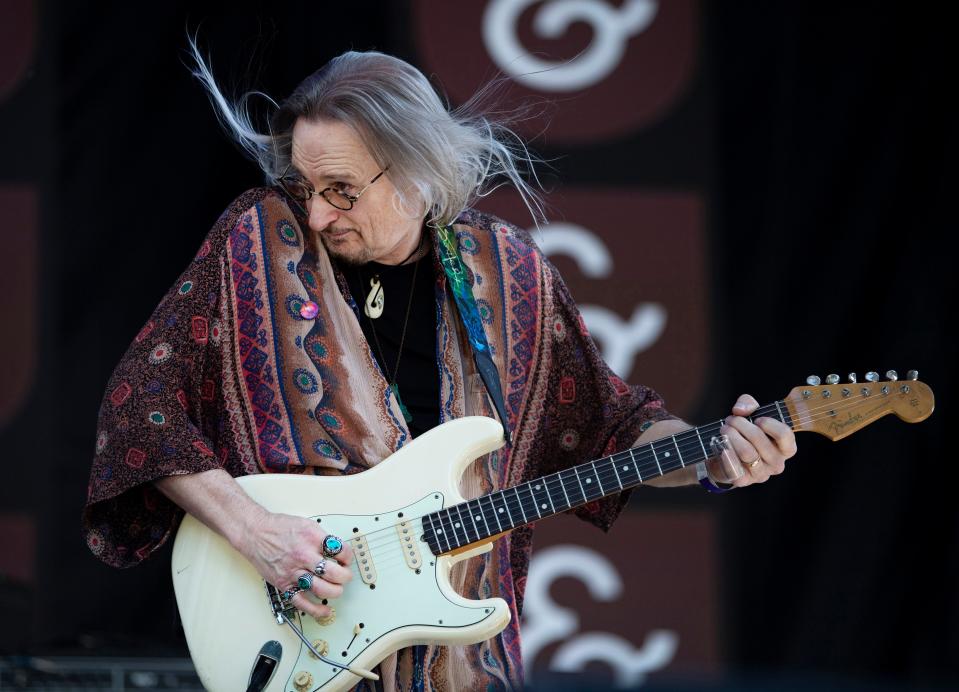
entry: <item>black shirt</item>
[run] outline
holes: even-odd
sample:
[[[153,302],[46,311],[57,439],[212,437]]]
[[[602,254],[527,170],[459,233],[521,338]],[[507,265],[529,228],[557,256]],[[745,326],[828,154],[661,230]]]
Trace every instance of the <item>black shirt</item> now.
[[[388,382],[394,377],[399,389],[400,399],[412,416],[409,426],[411,434],[416,437],[439,424],[439,382],[436,347],[436,279],[431,253],[417,261],[404,265],[392,266],[371,262],[360,267],[348,266],[341,267],[358,310],[358,319],[375,358]],[[370,280],[378,276],[384,295],[383,315],[376,319],[370,319],[362,308],[371,289]],[[415,285],[410,293],[415,271]],[[409,304],[409,319],[405,318]]]

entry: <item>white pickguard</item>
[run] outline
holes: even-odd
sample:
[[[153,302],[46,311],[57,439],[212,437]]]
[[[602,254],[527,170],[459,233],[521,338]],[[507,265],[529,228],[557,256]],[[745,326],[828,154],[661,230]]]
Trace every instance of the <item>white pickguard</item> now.
[[[451,590],[448,571],[454,562],[491,548],[491,542],[455,556],[434,557],[423,539],[418,517],[464,501],[456,486],[468,463],[503,444],[500,423],[488,418],[472,417],[455,420],[435,428],[370,470],[353,476],[321,477],[268,474],[237,479],[250,496],[271,511],[319,519],[323,530],[348,540],[358,535],[366,536],[376,578],[373,590],[355,574],[341,598],[329,601],[337,613],[333,623],[323,626],[309,616],[296,618],[310,642],[323,639],[329,646],[327,658],[369,670],[398,648],[420,643],[473,643],[490,638],[503,629],[511,616],[503,599],[468,600]],[[177,601],[194,664],[207,690],[246,690],[249,673],[262,645],[271,639],[281,642],[283,655],[267,691],[299,692],[303,689],[344,690],[358,684],[360,677],[316,659],[287,626],[276,624],[262,577],[225,540],[188,515],[177,533],[172,564]],[[395,524],[410,520],[421,561],[418,573],[406,563]],[[295,687],[293,678],[306,671],[312,677],[308,687]]]

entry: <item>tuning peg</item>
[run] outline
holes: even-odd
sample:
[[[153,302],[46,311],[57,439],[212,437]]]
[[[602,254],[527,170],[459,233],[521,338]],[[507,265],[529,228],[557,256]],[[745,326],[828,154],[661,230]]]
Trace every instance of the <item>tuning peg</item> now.
[[[898,379],[898,375],[896,371],[894,370],[888,370],[886,373],[886,379],[890,381],[895,381]]]
[[[818,386],[821,381],[819,377],[814,375],[812,375],[806,378],[806,383],[811,386]]]
[[[916,370],[909,370],[907,373],[907,378],[908,380],[912,380],[914,381],[918,379],[918,371]]]
[[[877,372],[873,371],[868,371],[865,376],[865,379],[870,382],[876,382],[879,380],[879,376]]]
[[[848,376],[848,381],[851,383],[856,383],[857,381],[857,377],[856,373],[849,373]]]
[[[837,384],[840,378],[839,378],[838,374],[829,374],[826,379],[827,384],[832,385]]]

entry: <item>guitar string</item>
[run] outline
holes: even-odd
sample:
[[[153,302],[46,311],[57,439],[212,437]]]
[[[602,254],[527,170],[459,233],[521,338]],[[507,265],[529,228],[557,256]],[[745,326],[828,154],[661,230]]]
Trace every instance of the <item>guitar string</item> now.
[[[509,488],[463,502],[428,513],[428,515],[436,515],[440,528],[444,533],[435,536],[440,550],[444,541],[450,550],[466,545],[470,540],[477,542],[484,540],[497,533],[511,530],[526,523],[538,520],[541,516],[526,522],[517,522],[511,510],[516,510],[520,517],[527,517],[531,514],[524,512],[528,508],[525,502],[508,496]],[[585,464],[603,464],[599,469],[594,468],[593,472],[604,490],[619,485],[616,472],[612,469],[612,465],[625,461],[634,461],[640,477],[644,479],[662,475],[657,472],[659,468],[651,454],[652,450],[652,443],[648,443],[649,447],[638,453],[645,458],[635,459],[637,449],[641,449],[644,445],[639,448],[628,449],[609,456]],[[852,399],[845,399],[834,402],[827,402],[822,405],[810,408],[794,417],[794,425],[797,420],[800,425],[827,418],[844,409],[860,405],[864,400],[858,398]],[[461,508],[472,502],[478,504],[480,512],[477,516],[470,510],[470,517],[480,516],[480,522],[474,522],[473,535],[479,535],[481,527],[489,527],[482,530],[490,532],[477,539],[469,539],[469,525],[461,519],[461,527],[456,527],[449,511],[455,507]],[[494,531],[491,523],[487,521],[481,499],[488,499],[491,509],[496,510],[496,505],[493,497],[496,493],[500,495],[501,505],[505,506],[513,520],[504,528],[501,522],[496,524],[500,530]],[[537,479],[547,488],[548,498],[553,506],[552,495],[556,490],[556,485],[563,485],[562,473],[570,473],[572,467]],[[687,435],[695,440],[691,442],[681,441],[687,453],[699,447],[698,435],[693,428],[656,441],[657,444],[666,444],[670,446],[674,443],[672,438]],[[402,548],[399,544],[399,538],[382,537],[374,543],[367,539],[367,546],[371,553],[375,550],[382,555],[384,549],[392,545],[402,558]],[[772,412],[776,410],[776,404],[770,404],[756,410],[751,418],[761,417],[763,409]],[[395,530],[396,525],[389,525],[363,535],[369,537],[387,530]],[[567,511],[590,501],[583,491],[579,495],[586,497],[585,502],[573,502],[573,506],[558,511]],[[722,425],[724,421],[720,421],[698,427],[700,431]],[[419,520],[421,525],[423,516],[403,519],[408,522]],[[457,528],[462,529],[458,532],[468,539],[466,543],[462,543],[457,533]],[[829,413],[822,415],[812,412],[829,409]],[[494,516],[500,515],[505,521],[508,517],[494,511]],[[529,486],[532,482],[515,487],[518,489]],[[443,538],[452,531],[453,539]],[[382,558],[377,558],[373,564],[378,564],[382,562]],[[446,510],[445,523],[442,514]],[[537,500],[531,494],[530,500]],[[462,515],[462,508],[456,513]],[[564,479],[568,482],[571,478]]]
[[[635,460],[643,480],[661,475],[653,470],[659,471],[659,466],[656,462],[655,455],[651,456],[653,451],[652,445],[674,447],[680,450],[680,456],[684,458],[693,450],[702,451],[701,444],[696,429],[689,429],[635,448],[629,449],[586,463],[588,465],[603,464],[607,467],[596,470],[603,488],[612,487],[619,482],[612,482],[616,474],[612,470],[609,463],[615,460],[616,464],[626,460],[633,461],[637,453],[646,457],[641,460]],[[810,408],[805,412],[801,412],[798,417],[808,419],[799,421],[802,425],[823,417],[808,413],[820,409],[828,409],[833,412],[861,403],[859,399],[855,400],[843,400],[839,405],[832,403],[822,406]],[[557,485],[563,484],[559,474],[573,472],[573,467],[537,479],[547,486],[547,490],[551,495],[555,490]],[[759,408],[750,418],[760,417],[766,412],[773,412],[777,410],[775,403]],[[710,428],[718,428],[725,424],[723,420],[699,426],[698,431],[711,432]],[[507,497],[506,502],[511,509],[526,505]],[[393,528],[393,526],[388,525],[364,535],[371,536],[376,533]],[[482,496],[483,497],[506,493],[513,488],[509,488]],[[528,489],[535,480],[515,487]],[[670,470],[675,470],[696,462],[689,462]],[[452,506],[434,511],[439,512]],[[537,519],[542,517],[537,511]],[[466,502],[474,502],[477,498]],[[572,478],[566,478],[567,483]],[[529,500],[536,500],[532,496]],[[587,495],[586,502],[590,501]],[[584,492],[579,494],[585,496]],[[485,521],[482,515],[481,520]],[[673,438],[677,438],[674,443]]]
[[[619,484],[616,478],[616,472],[612,470],[610,462],[618,464],[623,461],[636,461],[636,465],[639,470],[639,475],[644,479],[661,475],[656,472],[659,468],[655,462],[655,458],[650,458],[652,449],[650,445],[650,448],[644,449],[639,453],[646,456],[641,460],[634,460],[635,454],[637,447],[630,450],[625,450],[610,456],[595,460],[591,463],[594,465],[599,464],[605,465],[594,471],[596,476],[604,490],[608,487],[613,487]],[[809,415],[809,413],[817,410],[828,409],[832,412],[838,412],[840,410],[861,404],[863,401],[857,398],[852,400],[847,399],[841,400],[837,403],[829,402],[823,405],[817,407],[813,407],[804,412],[800,412],[796,418],[799,419],[800,424],[804,424],[827,417],[816,414]],[[687,454],[700,446],[698,437],[693,428],[656,441],[655,442],[661,445],[673,446],[674,443],[672,438],[687,435],[692,441],[682,440],[676,440],[676,442],[681,442]],[[500,494],[501,499],[501,504],[507,506],[509,510],[518,509],[520,512],[526,509],[526,503],[504,495],[511,488],[504,491],[498,491],[481,497],[489,498],[492,507],[495,509],[495,505],[493,501],[492,495]],[[568,473],[573,470],[571,468],[548,475],[536,480],[542,481],[543,484],[547,486],[547,492],[551,495],[548,499],[552,500],[552,493],[554,493],[557,485],[562,485],[564,479],[559,478],[561,473]],[[440,528],[452,531],[456,545],[462,545],[455,529],[460,527],[454,527],[452,518],[444,524],[442,516],[439,516],[440,524]],[[763,408],[771,412],[776,410],[775,405],[768,405],[756,411],[752,417],[761,417]],[[713,427],[722,426],[723,420],[698,427],[700,431],[707,430]],[[502,529],[502,523],[497,524],[504,532],[522,524],[515,521],[517,517],[513,517],[513,522]],[[480,521],[477,526],[488,524],[487,523],[480,503]],[[370,536],[377,533],[393,528],[389,525],[365,535]],[[467,523],[461,532],[463,536],[469,537],[469,527]],[[451,506],[430,512],[429,514],[438,514],[444,510],[449,510],[455,506]],[[370,549],[381,548],[383,544],[375,544],[367,542]],[[480,498],[473,498],[475,499],[456,505],[461,507],[470,502],[475,502]],[[583,493],[579,493],[586,498],[586,502],[592,501]],[[533,521],[542,518],[537,510],[537,516]],[[531,484],[524,484],[516,488],[523,488]],[[489,534],[479,539],[487,538],[493,534]],[[448,545],[453,545],[447,538],[446,541]],[[536,498],[531,496],[529,500],[535,500]],[[527,514],[521,513],[520,516],[528,516]],[[410,521],[416,518],[410,518],[405,521]],[[567,482],[572,479],[568,478],[565,479]],[[684,456],[681,451],[679,456]],[[574,502],[573,507],[578,505]],[[565,511],[571,507],[565,509],[560,511]],[[490,524],[490,531],[493,527]],[[832,416],[831,412],[827,416]],[[437,536],[438,540],[442,536]],[[472,533],[477,534],[475,530]],[[507,519],[504,515],[502,518]],[[629,454],[632,450],[633,454]],[[391,538],[388,542],[392,542]],[[585,462],[589,464],[592,462]]]

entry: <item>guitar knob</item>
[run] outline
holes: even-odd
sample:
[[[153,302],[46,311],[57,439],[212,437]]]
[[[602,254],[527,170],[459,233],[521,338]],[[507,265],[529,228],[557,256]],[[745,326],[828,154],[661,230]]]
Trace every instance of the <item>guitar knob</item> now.
[[[336,613],[335,609],[331,605],[329,615],[321,617],[314,616],[314,620],[321,626],[327,626],[332,624],[336,619]]]
[[[832,385],[837,384],[840,378],[839,378],[838,374],[829,374],[826,379],[827,384]]]
[[[313,648],[321,654],[321,655],[326,656],[329,652],[329,646],[328,642],[322,639],[317,639],[312,642]],[[310,656],[315,659],[316,657],[311,650]]]
[[[877,372],[873,371],[868,371],[865,376],[865,379],[870,382],[876,382],[879,380],[879,376]]]
[[[918,379],[918,371],[916,370],[909,370],[907,373],[907,379],[909,380],[913,380],[913,381]]]
[[[898,377],[897,371],[893,370],[889,370],[886,372],[886,376],[887,380],[892,381],[897,381]]]
[[[299,692],[305,692],[311,688],[313,684],[313,676],[307,671],[300,671],[294,676],[293,683],[294,688]]]
[[[848,376],[848,381],[851,383],[856,383],[857,381],[857,375],[854,373],[849,373]]]
[[[812,375],[806,378],[806,383],[811,386],[818,386],[821,381],[819,377],[814,375]]]

